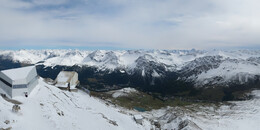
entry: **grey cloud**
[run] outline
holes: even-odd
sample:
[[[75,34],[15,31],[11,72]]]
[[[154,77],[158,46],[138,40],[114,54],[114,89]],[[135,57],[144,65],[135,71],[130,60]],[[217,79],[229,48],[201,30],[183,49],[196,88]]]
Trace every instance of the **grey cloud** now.
[[[8,43],[13,42],[12,44],[20,43],[20,45],[29,45],[33,44],[41,46],[52,46],[54,42],[61,46],[72,45],[81,46],[108,46],[124,48],[172,49],[188,49],[193,48],[202,49],[247,46],[254,46],[260,42],[258,35],[260,31],[260,14],[257,14],[260,10],[257,6],[260,2],[253,0],[244,1],[242,0],[231,0],[227,1],[221,0],[203,0],[199,1],[187,0],[109,0],[100,0],[96,3],[91,0],[81,1],[85,4],[63,7],[64,3],[70,3],[66,0],[34,0],[31,2],[24,2],[13,0],[4,0],[0,2],[0,46],[4,47]],[[59,8],[40,10],[35,9],[35,6],[44,6],[49,5],[62,6]],[[93,12],[94,8],[97,12]]]

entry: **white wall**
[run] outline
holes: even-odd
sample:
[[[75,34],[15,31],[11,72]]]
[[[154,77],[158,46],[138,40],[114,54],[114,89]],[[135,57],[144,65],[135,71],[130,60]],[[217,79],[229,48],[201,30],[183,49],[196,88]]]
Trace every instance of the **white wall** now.
[[[28,82],[29,82],[37,76],[36,68],[34,67],[29,73],[26,78],[28,84]]]
[[[76,72],[71,79],[70,83],[71,87],[73,85],[77,85],[78,78],[78,74]]]
[[[16,96],[25,96],[25,92],[28,92],[28,89],[26,88],[20,88],[18,89],[12,89],[12,98]]]
[[[30,94],[31,92],[35,88],[35,86],[37,86],[38,83],[38,77],[35,77],[34,79],[32,79],[34,81],[32,82],[28,85],[28,94]],[[35,79],[36,78],[36,79]]]
[[[38,80],[36,68],[35,66],[30,72],[26,79],[27,79],[27,82],[31,84],[28,84],[28,94],[31,92],[38,83]]]
[[[12,88],[8,86],[4,83],[1,81],[0,82],[0,86],[3,91],[5,91],[5,94],[7,94],[7,96],[12,97]],[[1,72],[0,73],[0,77],[11,84],[12,84],[12,80],[6,76],[6,75]]]
[[[33,68],[28,74],[25,79],[17,80],[16,79],[15,84],[27,84],[27,88],[20,88],[12,89],[12,97],[19,96],[24,96],[26,91],[29,95],[31,92],[31,91],[35,88],[38,83],[38,79],[36,69],[37,68]]]
[[[27,80],[25,79],[21,79],[17,80],[13,80],[12,84],[15,85],[23,84],[27,84]]]
[[[4,74],[0,71],[0,77],[11,84],[12,84],[12,79],[11,79]]]
[[[29,83],[31,84],[28,84],[27,88],[22,88],[12,89],[12,97],[19,96],[25,96],[25,92],[27,92],[29,95],[34,88],[35,88],[38,83],[38,77],[35,77],[32,82]]]
[[[10,97],[12,97],[12,88],[8,86],[1,81],[0,82],[0,86],[1,88],[5,93],[6,94]]]

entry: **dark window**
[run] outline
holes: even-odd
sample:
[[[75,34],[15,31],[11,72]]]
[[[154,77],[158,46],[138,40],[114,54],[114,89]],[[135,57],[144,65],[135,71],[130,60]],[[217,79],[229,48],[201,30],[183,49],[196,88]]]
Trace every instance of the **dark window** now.
[[[13,88],[16,89],[23,88],[27,88],[27,85],[25,84],[21,84],[17,85],[13,85]]]
[[[37,80],[37,77],[33,78],[28,84],[25,84],[13,85],[13,89],[17,89],[30,87],[28,86],[36,81],[34,80]]]
[[[5,84],[10,87],[12,87],[12,85],[8,82],[5,80],[1,78],[0,77],[0,81],[1,81]]]

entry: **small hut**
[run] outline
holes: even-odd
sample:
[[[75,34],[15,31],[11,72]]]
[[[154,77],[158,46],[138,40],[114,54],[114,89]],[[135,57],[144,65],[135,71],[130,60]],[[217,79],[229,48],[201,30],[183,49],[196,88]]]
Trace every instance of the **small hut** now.
[[[55,80],[55,86],[61,89],[66,90],[73,91],[77,90],[76,88],[79,84],[78,77],[78,73],[74,71],[61,71],[58,75],[56,79]]]
[[[140,115],[134,115],[134,119],[136,122],[137,123],[142,125],[143,119],[144,118]]]

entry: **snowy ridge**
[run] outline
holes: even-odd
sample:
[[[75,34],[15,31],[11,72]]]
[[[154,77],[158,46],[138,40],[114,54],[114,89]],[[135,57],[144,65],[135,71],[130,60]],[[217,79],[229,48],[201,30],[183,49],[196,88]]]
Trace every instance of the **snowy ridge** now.
[[[148,50],[150,51],[142,50],[121,50],[117,51],[99,50],[95,51],[73,50],[29,50],[9,51],[0,51],[1,56],[11,59],[11,60],[25,63],[40,64],[47,66],[63,65],[67,66],[80,65],[95,67],[99,70],[103,71],[107,70],[111,72],[117,69],[124,73],[132,74],[133,72],[137,72],[144,77],[148,75],[152,77],[159,78],[164,76],[166,72],[176,72],[181,75],[180,79],[195,82],[198,86],[210,84],[220,84],[237,80],[241,83],[247,82],[249,79],[254,78],[255,75],[260,75],[260,50],[248,50],[226,51],[220,51],[216,50],[210,51],[188,50]]]
[[[161,63],[169,66],[173,66],[177,65],[180,66],[184,63],[188,61],[194,60],[199,55],[204,55],[200,53],[191,54],[191,51],[177,51],[155,50],[151,51],[133,50],[123,51],[125,50],[119,51],[108,51],[102,50],[94,51],[72,50],[20,50],[18,51],[0,51],[0,55],[7,56],[13,60],[16,61],[35,64],[40,61],[44,61],[43,65],[50,66],[61,65],[65,65],[69,66],[77,64],[78,65],[83,65],[94,66],[100,68],[109,69],[113,69],[118,67],[131,68],[135,68],[137,63],[138,59],[144,59],[148,61],[153,61],[157,63]]]
[[[221,83],[237,80],[242,84],[243,83],[248,82],[248,80],[254,78],[255,75],[260,75],[260,66],[259,64],[255,64],[251,62],[247,62],[243,60],[237,62],[235,61],[225,61],[217,68],[212,69],[206,72],[203,72],[197,77],[198,81],[203,82],[206,84],[212,79],[218,76],[222,79],[217,82],[220,83]],[[205,81],[202,81],[203,80]]]

